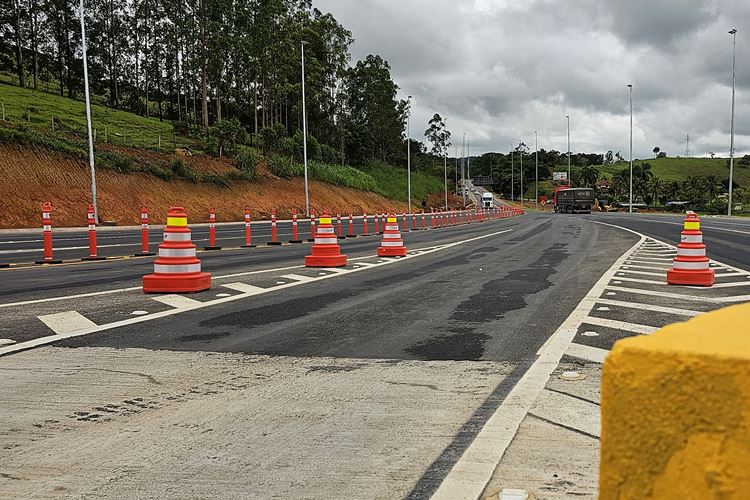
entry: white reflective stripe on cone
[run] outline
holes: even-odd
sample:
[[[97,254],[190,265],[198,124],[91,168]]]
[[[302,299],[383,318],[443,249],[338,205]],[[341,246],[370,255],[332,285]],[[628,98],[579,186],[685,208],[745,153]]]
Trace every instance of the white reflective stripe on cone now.
[[[50,218],[51,216],[49,212],[43,212],[43,218]]]
[[[400,240],[396,241],[383,241],[380,246],[387,247],[403,247],[403,242]]]
[[[706,255],[706,248],[691,249],[685,248],[679,248],[678,246],[677,253],[678,256],[690,256],[692,257],[699,256],[701,257]]]
[[[681,242],[688,243],[702,243],[702,235],[681,235]]]
[[[334,234],[334,232],[335,232],[333,227],[319,227],[317,231],[318,233],[325,234]]]
[[[141,227],[143,229],[147,229],[149,228],[149,224],[142,224]]]
[[[674,261],[673,265],[673,269],[697,270],[709,269],[709,261],[707,260],[704,262],[688,262]]]
[[[394,231],[398,231],[399,230],[399,226],[397,225],[386,225],[386,230]]]
[[[159,257],[196,257],[196,248],[179,249],[159,248]]]
[[[199,272],[201,271],[201,263],[196,264],[182,265],[168,265],[154,264],[154,272],[164,274],[192,273]]]
[[[90,224],[89,226],[88,224],[88,229],[91,230],[95,230],[96,226],[92,224]]]
[[[397,233],[384,233],[383,236],[384,239],[401,239],[401,235]]]
[[[44,231],[51,231],[51,225],[44,225],[43,228]]]
[[[163,237],[164,241],[191,241],[191,233],[189,232],[185,233],[181,232],[164,232]]]
[[[339,239],[335,238],[322,238],[316,237],[314,243],[317,244],[337,244]]]

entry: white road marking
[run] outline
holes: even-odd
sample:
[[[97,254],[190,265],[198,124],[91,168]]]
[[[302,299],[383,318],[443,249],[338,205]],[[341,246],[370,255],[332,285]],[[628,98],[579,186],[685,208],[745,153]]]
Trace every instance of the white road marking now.
[[[750,286],[750,281],[740,281],[736,282],[719,283],[715,284],[710,287],[711,289],[722,288],[730,288],[735,287]],[[704,289],[704,287],[690,287],[696,289]]]
[[[95,323],[76,311],[67,311],[46,315],[38,316],[39,319],[57,335],[67,335],[97,327]]]
[[[196,307],[203,303],[202,302],[181,295],[175,294],[170,294],[166,295],[160,295],[150,297],[154,300],[172,307],[180,309],[191,309]]]
[[[538,399],[529,413],[530,414],[567,427],[577,429],[591,435],[599,437],[601,428],[600,409],[598,405],[555,391],[551,391],[544,389],[539,395]]]
[[[646,279],[633,278],[622,276],[617,277],[619,280],[632,282],[646,284],[661,285],[666,286],[670,286],[666,281],[666,273],[664,281],[644,280]]]
[[[3,346],[12,344],[16,343],[16,341],[12,339],[8,339],[0,338],[0,346]]]
[[[138,316],[147,315],[148,313],[147,311],[143,310],[136,310],[132,312],[131,315]]]
[[[285,279],[298,281],[303,282],[307,282],[314,281],[318,279],[317,277],[312,277],[295,274],[286,274],[279,277]]]
[[[606,357],[610,351],[603,349],[584,345],[572,342],[566,352],[567,355],[603,364]]]
[[[696,316],[704,313],[699,311],[684,309],[661,306],[643,303],[628,302],[602,298],[597,301],[599,303],[628,308],[652,311],[656,312],[688,316]],[[663,296],[663,293],[658,295]]]
[[[626,259],[647,237],[640,235],[640,239],[632,248],[627,251],[606,271],[576,308],[537,352],[539,357],[516,384],[502,403],[488,420],[476,437],[447,475],[432,498],[439,500],[455,500],[479,498],[494,472],[499,462],[515,435],[522,421],[546,384],[551,374],[558,366],[561,358],[576,335],[578,327],[583,321],[618,269]]]
[[[607,286],[607,289],[615,290],[628,293],[669,298],[673,298],[681,300],[695,301],[713,303],[722,303],[727,301],[727,298],[717,297],[710,297],[673,293],[658,291],[647,290],[639,288],[634,288],[622,286]],[[749,299],[750,299],[750,296],[744,296]]]
[[[235,282],[222,285],[224,287],[237,291],[241,292],[247,295],[254,295],[258,294],[263,293],[266,289],[256,286],[240,282]]]
[[[43,337],[0,348],[0,355],[3,355],[48,344],[60,339],[86,335],[97,332],[153,320],[181,313],[190,310],[185,308],[175,308],[154,313],[146,316],[130,318],[98,326],[92,323],[92,327],[72,333],[61,335],[54,339]],[[510,232],[511,228],[466,239],[444,244],[416,255],[407,256],[400,259],[385,261],[383,265],[394,265],[405,262],[411,259],[452,248],[461,245]],[[242,293],[223,298],[219,298],[204,302],[197,302],[193,310],[243,299],[261,293],[267,293],[305,284],[305,282],[293,282],[268,288],[264,288],[262,292]],[[329,275],[320,277],[317,281],[334,278],[343,275],[367,270],[377,266],[354,269],[337,269]],[[254,271],[242,274],[254,274]],[[269,272],[265,270],[256,272]]]
[[[658,327],[643,325],[621,321],[601,318],[592,316],[588,316],[583,319],[583,322],[588,324],[610,328],[642,334],[650,334],[658,330]]]
[[[744,234],[750,235],[750,231],[739,231],[741,230],[723,228],[715,227],[711,225],[707,225],[705,219],[701,225],[701,229],[705,231],[706,229]],[[643,220],[657,222],[661,223],[674,225],[683,226],[683,222],[675,222],[665,221],[654,219],[648,219],[644,218]]]
[[[666,275],[664,270],[660,273],[657,273],[645,271],[627,270],[625,270],[623,271],[618,272],[618,275],[623,276],[626,274],[636,274],[650,276],[658,277],[662,277]]]

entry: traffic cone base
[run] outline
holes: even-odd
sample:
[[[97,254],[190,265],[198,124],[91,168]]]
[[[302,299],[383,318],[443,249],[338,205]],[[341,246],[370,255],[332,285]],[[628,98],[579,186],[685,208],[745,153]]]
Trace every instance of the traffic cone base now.
[[[147,256],[151,256],[156,255],[155,252],[142,252],[131,255],[134,257]]]
[[[407,255],[407,248],[403,246],[397,247],[387,247],[389,246],[384,247],[382,246],[377,248],[377,255],[380,257],[403,257]]]
[[[80,260],[85,261],[97,261],[106,260],[106,257],[100,256],[94,256],[96,257],[88,256],[90,257],[85,257]]]
[[[35,261],[35,264],[39,265],[52,264],[62,264],[63,262],[62,260],[58,259],[53,259],[49,260],[39,260]]]
[[[289,243],[292,244],[300,244],[304,242],[301,240],[289,240]]]
[[[176,292],[183,293],[194,293],[210,289],[211,285],[211,274],[204,272],[197,273],[175,274],[151,274],[143,277],[143,290],[147,293],[172,293]]]
[[[271,246],[277,246],[282,245],[282,242],[280,241],[270,241],[266,243],[268,244],[266,245]]]
[[[384,228],[383,238],[380,246],[377,250],[377,255],[380,257],[404,257],[407,253],[407,249],[403,244],[396,215],[389,215],[386,221]]]
[[[249,244],[251,245],[242,245],[241,248],[255,248],[258,246],[254,244]]]
[[[667,271],[667,280],[669,284],[677,285],[700,286],[711,287],[715,282],[715,275],[713,269],[703,270],[696,270],[672,269]]]

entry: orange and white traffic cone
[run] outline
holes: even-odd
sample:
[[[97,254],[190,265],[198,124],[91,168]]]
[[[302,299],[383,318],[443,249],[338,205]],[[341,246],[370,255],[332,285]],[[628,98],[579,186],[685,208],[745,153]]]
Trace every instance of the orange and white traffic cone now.
[[[145,293],[180,293],[197,292],[209,289],[211,285],[211,274],[201,271],[201,262],[196,256],[196,247],[191,240],[191,231],[188,227],[187,216],[183,207],[170,207],[167,216],[167,225],[163,232],[164,240],[159,246],[159,254],[154,263],[154,273],[143,276],[143,289]]]
[[[245,242],[242,248],[256,248],[256,245],[252,243],[251,222],[251,216],[250,209],[246,208],[244,213],[245,235]]]
[[[397,218],[395,214],[392,214],[388,216],[381,245],[377,250],[378,257],[401,257],[406,256],[407,250],[402,241]]]
[[[341,217],[340,213],[337,213],[336,222],[337,220],[337,237],[340,239],[344,238],[343,234]]]
[[[315,235],[315,240],[312,246],[312,255],[305,256],[304,263],[306,267],[342,267],[346,265],[347,261],[347,256],[340,253],[340,249],[331,218],[325,210],[321,217]]]
[[[356,238],[357,236],[354,231],[354,228],[353,215],[351,212],[349,215],[349,228],[347,236],[347,238]]]
[[[147,207],[144,205],[142,205],[140,210],[141,230],[141,252],[134,254],[135,257],[142,256],[148,256],[155,255],[155,253],[150,251],[149,246],[149,215]]]
[[[363,212],[363,232],[362,236],[371,236],[368,232],[369,228],[368,227],[368,217],[366,212]]]
[[[667,283],[676,285],[713,286],[715,279],[714,271],[709,266],[709,260],[706,254],[706,248],[703,242],[699,218],[694,212],[688,211],[686,216],[680,242],[677,248],[677,255],[673,260],[673,268],[667,271]]]
[[[272,208],[271,217],[271,241],[268,241],[267,244],[269,246],[278,246],[282,245],[282,241],[278,240],[277,225],[276,210]]]
[[[316,231],[315,224],[316,226],[315,219],[315,214],[313,210],[311,208],[310,213],[310,238],[307,239],[308,242],[314,242],[315,240],[315,235]]]

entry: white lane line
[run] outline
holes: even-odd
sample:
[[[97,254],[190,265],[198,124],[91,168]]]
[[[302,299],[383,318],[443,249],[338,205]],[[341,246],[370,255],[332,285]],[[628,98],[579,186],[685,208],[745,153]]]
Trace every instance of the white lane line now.
[[[669,265],[663,265],[643,264],[637,263],[635,264],[630,264],[627,266],[623,266],[622,270],[623,269],[636,269],[655,270],[664,271],[671,268],[671,264]]]
[[[730,232],[742,234],[750,235],[750,231],[739,231],[741,230],[723,228],[715,227],[711,225],[707,225],[705,219],[700,226],[702,230],[708,229],[712,230]],[[665,221],[654,219],[646,219],[642,219],[643,220],[668,224],[674,225],[683,226],[683,222],[673,222]]]
[[[661,306],[651,304],[643,303],[628,302],[603,298],[601,298],[596,301],[599,303],[633,309],[646,310],[656,312],[688,316],[696,316],[704,313],[703,311],[699,311]]]
[[[603,364],[606,357],[610,351],[603,349],[584,345],[573,342],[571,343],[566,352],[567,355]]]
[[[137,290],[139,290],[143,287],[139,286],[137,287],[131,287],[95,292],[70,295],[41,299],[37,299],[10,303],[0,304],[0,308],[42,303],[71,299],[83,298],[88,297],[111,294]]]
[[[678,300],[682,300],[703,302],[720,304],[727,301],[727,299],[719,297],[713,297],[699,296],[658,291],[648,290],[623,286],[610,286],[612,285],[606,287],[607,290],[614,290],[629,293],[643,295],[677,299]],[[746,300],[750,300],[750,296],[746,296]]]
[[[318,277],[313,277],[305,276],[297,274],[287,274],[280,276],[281,277],[279,278],[293,280],[301,282],[307,282],[314,281],[318,279]]]
[[[737,303],[750,302],[750,295],[741,295],[739,296],[733,296],[720,299],[723,303]]]
[[[502,403],[488,420],[472,442],[444,479],[432,498],[439,500],[473,500],[480,497],[507,448],[516,434],[520,424],[545,386],[551,374],[558,366],[561,358],[574,338],[580,325],[604,290],[616,271],[630,254],[647,238],[640,234],[640,240],[621,256],[601,277],[575,309],[538,351],[538,358],[516,384]]]
[[[67,311],[46,315],[38,316],[39,319],[57,335],[67,335],[97,327],[95,323],[76,311]]]
[[[636,274],[650,276],[661,277],[665,276],[665,272],[658,273],[643,271],[639,271],[628,269],[625,269],[618,271],[618,277],[619,275],[628,274]]]
[[[133,317],[100,326],[96,326],[72,333],[59,336],[53,339],[43,337],[0,348],[0,355],[3,355],[48,344],[60,339],[80,336],[157,319],[185,312],[187,309],[174,308],[145,316]],[[384,261],[384,265],[391,265],[409,261],[409,260],[487,238],[510,232],[513,229],[506,229],[459,241],[448,243],[416,255],[407,256],[402,258]],[[294,282],[263,289],[261,292],[251,294],[243,293],[204,302],[199,302],[193,310],[243,299],[259,293],[268,293],[305,284],[304,282]],[[316,281],[328,279],[374,268],[370,267],[361,267],[354,269],[337,269],[338,272],[319,277]]]
[[[658,281],[650,280],[635,278],[631,278],[623,276],[617,276],[617,280],[626,281],[645,284],[660,285],[667,287],[671,286],[666,281],[666,273],[664,281]]]
[[[16,341],[12,339],[10,339],[0,338],[0,346],[10,345],[16,343]]]
[[[240,282],[235,282],[222,285],[224,287],[237,291],[241,292],[247,295],[255,295],[263,293],[267,290],[264,288]]]
[[[638,324],[615,320],[606,319],[592,316],[588,316],[583,319],[583,323],[610,328],[642,334],[650,334],[658,330],[660,327],[656,327]]]
[[[650,261],[659,263],[664,262],[669,262],[673,261],[673,258],[669,257],[663,257],[665,258],[659,257],[641,256],[637,254],[635,256],[628,260]]]
[[[709,289],[724,288],[729,288],[746,286],[750,286],[750,281],[736,281],[738,282],[719,283],[712,285]],[[689,287],[695,289],[705,289],[705,287]]]
[[[152,296],[151,299],[178,309],[193,309],[202,304],[201,302],[178,294],[170,294],[166,295]]]

